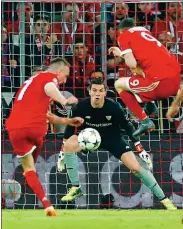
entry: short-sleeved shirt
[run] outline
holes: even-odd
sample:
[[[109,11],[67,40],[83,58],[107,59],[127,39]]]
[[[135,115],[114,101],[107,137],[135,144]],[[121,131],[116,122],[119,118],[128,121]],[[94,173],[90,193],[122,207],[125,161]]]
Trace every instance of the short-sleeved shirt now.
[[[162,80],[168,78],[173,78],[180,73],[180,65],[174,56],[170,54],[168,50],[157,40],[153,37],[149,31],[143,27],[132,27],[134,28],[127,29],[121,33],[118,38],[118,42],[123,54],[130,52],[132,52],[137,62],[144,71],[146,77],[155,81]]]
[[[16,95],[16,98],[15,98],[13,107],[9,117],[6,122],[6,126],[9,131],[12,130],[23,128],[31,127],[40,126],[44,128],[47,128],[47,119],[46,115],[48,110],[49,105],[51,100],[49,96],[47,96],[44,90],[46,84],[51,82],[55,84],[56,85],[58,85],[58,80],[56,75],[52,73],[46,72],[42,72],[37,75],[32,77],[23,83]]]

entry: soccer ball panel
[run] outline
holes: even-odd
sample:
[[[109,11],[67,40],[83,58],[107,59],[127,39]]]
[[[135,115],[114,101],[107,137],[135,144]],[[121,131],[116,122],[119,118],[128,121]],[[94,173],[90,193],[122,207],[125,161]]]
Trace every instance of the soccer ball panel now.
[[[78,138],[78,142],[80,146],[83,149],[81,150],[86,150],[90,151],[95,150],[99,147],[101,143],[101,139],[100,135],[98,131],[92,128],[87,128],[83,130],[79,133]]]

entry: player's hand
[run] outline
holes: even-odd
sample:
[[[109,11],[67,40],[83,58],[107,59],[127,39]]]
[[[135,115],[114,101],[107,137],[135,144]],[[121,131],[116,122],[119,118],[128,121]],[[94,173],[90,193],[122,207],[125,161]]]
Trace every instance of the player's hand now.
[[[68,125],[72,126],[77,127],[81,126],[84,122],[84,119],[79,117],[76,117],[72,118],[68,118],[67,125]]]
[[[122,53],[120,49],[117,47],[111,47],[110,49],[109,47],[108,53],[109,55],[112,54],[115,56],[120,57],[122,57]]]
[[[76,97],[72,96],[70,97],[69,97],[64,105],[70,105],[77,104],[78,103],[78,99]]]
[[[176,104],[175,104],[171,106],[166,114],[167,119],[172,122],[174,120],[172,118],[176,115],[178,114],[179,110],[179,106]]]
[[[135,145],[136,150],[139,154],[139,155],[143,161],[145,161],[149,169],[152,169],[152,163],[150,155],[144,150],[143,146],[139,143],[140,144]]]
[[[139,154],[140,158],[144,161],[145,161],[147,165],[150,170],[152,169],[152,163],[150,155],[144,150],[140,153]]]
[[[63,144],[58,158],[57,165],[57,169],[60,173],[61,172],[65,169],[64,158],[64,154],[63,149],[64,145]]]

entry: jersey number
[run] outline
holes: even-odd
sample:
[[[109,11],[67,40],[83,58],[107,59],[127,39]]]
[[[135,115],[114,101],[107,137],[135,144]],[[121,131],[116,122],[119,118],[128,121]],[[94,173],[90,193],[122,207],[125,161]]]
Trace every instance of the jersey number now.
[[[139,80],[136,79],[131,82],[130,81],[130,85],[135,86],[139,85]]]
[[[149,41],[152,41],[153,43],[153,41],[157,43],[157,46],[161,47],[161,43],[159,41],[149,34],[145,32],[141,32],[141,36],[145,39]]]
[[[34,79],[28,79],[30,80],[26,80],[23,87],[20,92],[17,100],[19,101],[22,100],[23,97],[25,92],[26,92],[27,88],[29,87],[33,80]]]

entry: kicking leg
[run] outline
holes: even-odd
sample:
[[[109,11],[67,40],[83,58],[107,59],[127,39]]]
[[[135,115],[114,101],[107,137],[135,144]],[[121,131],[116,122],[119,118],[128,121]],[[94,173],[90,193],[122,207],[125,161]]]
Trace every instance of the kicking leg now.
[[[134,136],[137,136],[149,131],[150,131],[156,128],[155,127],[154,123],[150,120],[145,112],[139,103],[140,101],[141,103],[140,98],[137,94],[133,94],[133,93],[129,91],[129,78],[124,77],[119,79],[115,82],[115,88],[120,96],[121,99],[128,108],[141,120],[141,124],[139,128],[139,129],[134,132]]]
[[[21,161],[24,172],[25,180],[26,178],[27,183],[36,195],[36,196],[42,203],[45,209],[47,217],[48,216],[55,216],[57,215],[56,212],[48,200],[43,189],[36,172],[34,161],[32,154],[33,153],[30,153],[23,157],[21,157]]]
[[[139,178],[157,197],[162,204],[169,210],[175,210],[177,209],[165,195],[163,191],[159,185],[151,172],[141,167],[132,151],[130,151],[122,154],[121,159],[125,165],[127,167],[131,170],[133,174]]]

